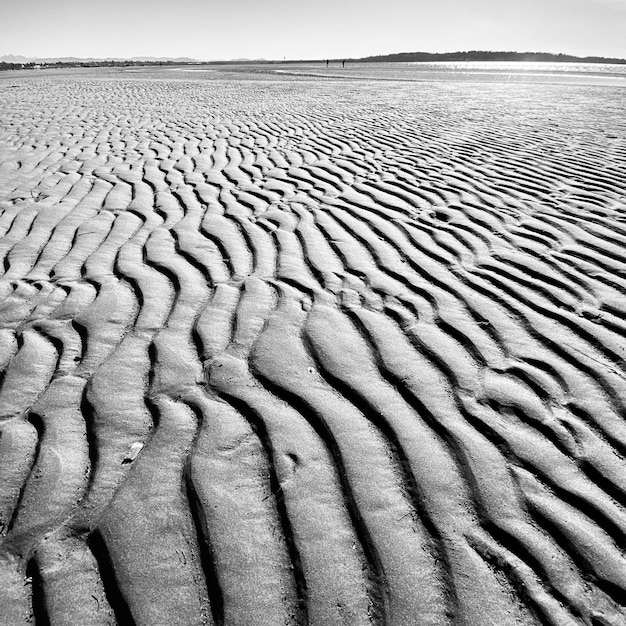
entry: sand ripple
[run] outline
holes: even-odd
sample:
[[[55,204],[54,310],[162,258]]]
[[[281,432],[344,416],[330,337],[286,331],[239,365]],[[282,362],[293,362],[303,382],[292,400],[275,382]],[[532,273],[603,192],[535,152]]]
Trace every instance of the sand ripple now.
[[[623,90],[577,86],[412,84],[245,77],[226,81],[217,74],[197,80],[71,77],[2,80],[0,84],[0,473],[0,623],[165,624],[626,624],[626,366],[626,131]]]

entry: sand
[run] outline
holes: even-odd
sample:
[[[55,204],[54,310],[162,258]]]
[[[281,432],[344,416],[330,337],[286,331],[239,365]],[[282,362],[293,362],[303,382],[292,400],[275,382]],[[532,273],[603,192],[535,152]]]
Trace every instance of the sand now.
[[[142,73],[101,70],[5,74],[0,81],[0,434],[0,624],[165,624],[626,625],[626,367],[626,89],[603,86],[483,82],[421,82],[293,76],[246,71],[174,72],[151,70]]]

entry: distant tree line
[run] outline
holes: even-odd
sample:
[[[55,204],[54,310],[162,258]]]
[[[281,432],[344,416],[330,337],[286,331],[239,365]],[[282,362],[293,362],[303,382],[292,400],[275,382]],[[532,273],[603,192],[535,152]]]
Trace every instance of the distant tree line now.
[[[7,70],[12,70],[23,69],[25,66],[25,64],[15,63],[0,62],[0,71]]]
[[[184,65],[192,63],[182,63],[179,61],[147,61],[119,60],[95,60],[93,61],[64,61],[48,62],[38,61],[23,63],[14,63],[0,62],[0,71],[5,70],[26,70],[50,68],[96,67],[117,67],[140,66]]]
[[[571,55],[547,53],[512,52],[496,51],[464,51],[460,52],[442,53],[410,52],[365,57],[357,60],[363,62],[405,62],[468,61],[514,61],[529,62],[533,61],[550,62],[605,63],[618,64],[626,64],[626,59],[611,58],[595,56],[585,57],[579,57]]]

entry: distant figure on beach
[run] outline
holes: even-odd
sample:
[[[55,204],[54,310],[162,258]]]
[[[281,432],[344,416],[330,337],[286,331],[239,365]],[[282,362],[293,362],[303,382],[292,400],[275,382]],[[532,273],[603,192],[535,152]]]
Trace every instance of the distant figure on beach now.
[[[345,60],[342,60],[342,68],[345,68]]]
[[[326,67],[330,66],[329,65],[329,61],[327,58],[326,63]]]

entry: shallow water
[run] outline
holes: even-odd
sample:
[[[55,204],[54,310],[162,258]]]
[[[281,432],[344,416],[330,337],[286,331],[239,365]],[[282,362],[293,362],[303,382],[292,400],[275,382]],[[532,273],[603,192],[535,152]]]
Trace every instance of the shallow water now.
[[[282,73],[327,76],[343,76],[388,80],[429,81],[510,82],[520,82],[597,85],[626,86],[626,64],[562,63],[532,62],[442,62],[426,63],[422,62],[398,63],[349,63],[343,68],[338,64],[326,67],[325,62],[317,64],[286,64],[278,66],[271,66],[271,71]]]

